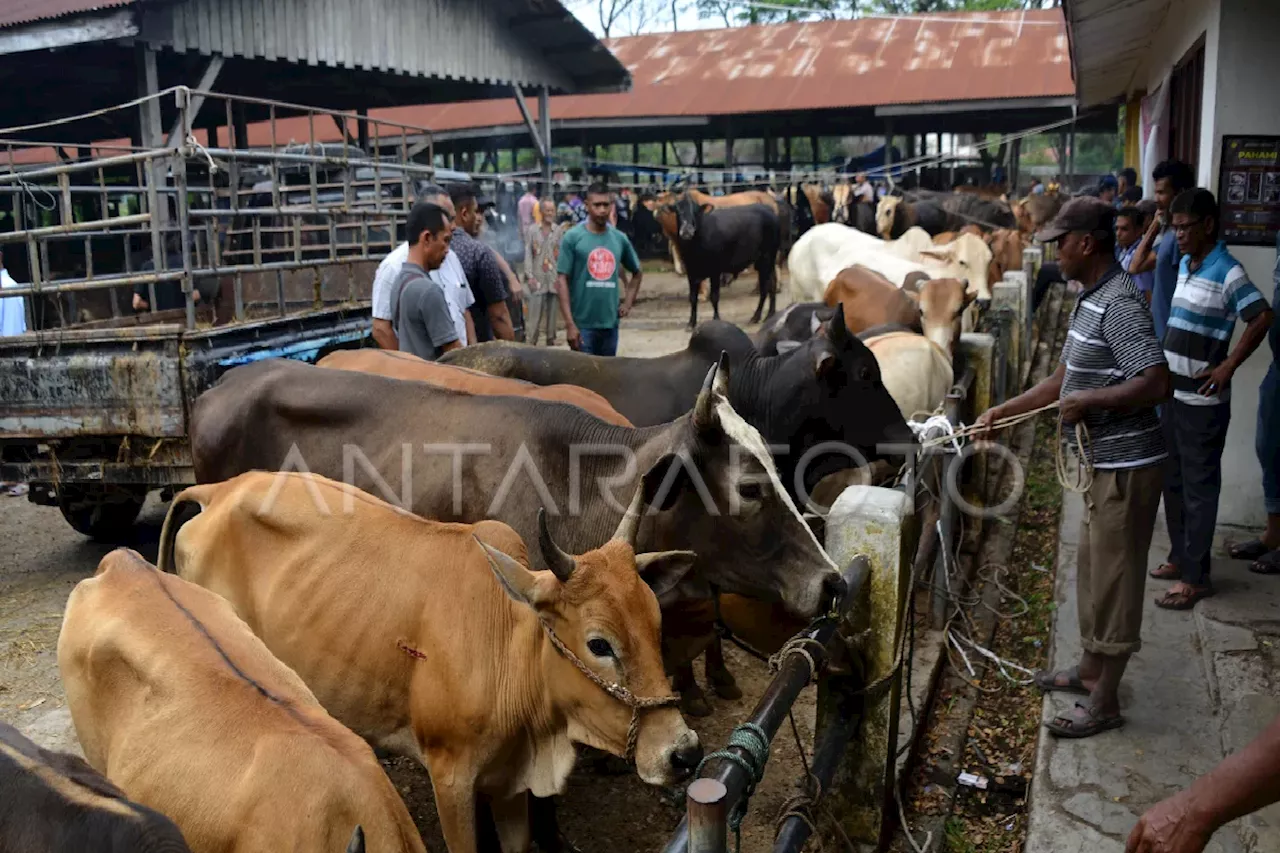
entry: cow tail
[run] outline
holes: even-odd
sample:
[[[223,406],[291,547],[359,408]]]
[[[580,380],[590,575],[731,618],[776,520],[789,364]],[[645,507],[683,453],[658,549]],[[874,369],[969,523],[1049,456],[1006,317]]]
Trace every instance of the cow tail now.
[[[189,487],[175,496],[167,513],[161,533],[156,567],[162,572],[173,573],[177,570],[174,565],[174,550],[179,529],[185,521],[182,517],[185,509],[194,506],[203,509],[208,502],[210,485]]]

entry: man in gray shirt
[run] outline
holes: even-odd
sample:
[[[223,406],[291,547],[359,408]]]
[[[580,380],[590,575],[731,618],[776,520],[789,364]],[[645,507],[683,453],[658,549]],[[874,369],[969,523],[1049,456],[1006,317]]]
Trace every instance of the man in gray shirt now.
[[[452,236],[451,219],[441,206],[428,202],[419,202],[411,209],[405,232],[409,247],[407,262],[402,267],[392,291],[391,307],[394,327],[401,351],[410,353],[426,360],[434,361],[443,353],[462,346],[451,315],[447,298],[440,284],[429,277],[427,273],[440,267],[448,252]]]

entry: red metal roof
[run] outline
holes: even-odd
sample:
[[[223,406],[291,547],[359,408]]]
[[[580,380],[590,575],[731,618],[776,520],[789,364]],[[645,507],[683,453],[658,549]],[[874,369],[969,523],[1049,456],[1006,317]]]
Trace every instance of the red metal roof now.
[[[787,24],[653,34],[604,40],[633,76],[633,90],[616,94],[554,97],[551,106],[555,120],[715,115],[877,106],[928,102],[1073,96],[1074,92],[1065,20],[1060,9],[1018,12],[960,13]],[[383,117],[440,131],[522,123],[512,98],[379,111]]]
[[[133,4],[137,0],[0,0],[0,28],[59,18],[64,16],[124,6]]]

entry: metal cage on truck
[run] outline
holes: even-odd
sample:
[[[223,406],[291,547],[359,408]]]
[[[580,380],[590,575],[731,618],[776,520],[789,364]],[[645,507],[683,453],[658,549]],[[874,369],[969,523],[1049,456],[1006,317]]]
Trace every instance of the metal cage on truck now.
[[[9,270],[22,287],[4,289],[3,298],[22,298],[28,333],[0,339],[0,480],[29,482],[31,501],[59,506],[73,527],[95,537],[113,539],[132,523],[149,491],[194,483],[186,433],[194,399],[232,367],[272,356],[313,361],[335,348],[359,346],[369,334],[371,285],[377,263],[397,244],[413,197],[436,178],[428,130],[356,114],[176,87],[151,97],[175,99],[179,115],[168,145],[156,149],[101,142],[72,149],[39,139],[50,125],[0,130],[0,242]],[[196,116],[224,116],[232,128],[246,104],[269,116],[251,129],[266,140],[256,147],[219,147],[214,133],[192,129]],[[347,143],[317,142],[317,128],[337,124]],[[426,137],[426,164],[411,161],[409,139]],[[149,98],[115,108],[135,110]],[[302,140],[285,136],[306,127]],[[354,143],[367,138],[372,154]]]

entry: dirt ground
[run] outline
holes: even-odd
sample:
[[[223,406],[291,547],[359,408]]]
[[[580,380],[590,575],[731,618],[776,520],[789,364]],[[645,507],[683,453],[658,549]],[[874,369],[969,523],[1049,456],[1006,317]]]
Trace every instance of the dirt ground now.
[[[0,497],[0,652],[0,717],[50,748],[76,749],[56,664],[56,646],[64,605],[73,585],[92,574],[108,547],[93,543],[71,529],[56,509],[36,506],[21,497]],[[683,793],[646,787],[635,775],[607,775],[597,772],[589,762],[581,762],[561,800],[560,815],[564,833],[585,851],[658,851],[683,814]],[[620,355],[650,357],[681,349],[687,344],[688,299],[685,281],[668,272],[646,272],[641,298],[632,315],[622,323]],[[804,772],[789,728],[785,725],[775,741],[765,780],[754,797],[743,830],[743,849],[752,853],[772,849],[773,818]],[[745,694],[740,701],[719,700],[707,691],[716,711],[710,718],[690,720],[708,751],[723,746],[733,726],[747,717],[771,678],[765,666],[729,647],[726,656]],[[427,772],[406,759],[383,762],[432,851],[444,851]],[[721,318],[745,326],[756,303],[754,277],[744,276],[722,293]],[[153,562],[165,507],[152,496],[135,527],[133,546]],[[796,719],[806,750],[812,742],[815,691],[811,687],[796,705]],[[710,304],[699,303],[699,320],[710,319]]]

